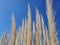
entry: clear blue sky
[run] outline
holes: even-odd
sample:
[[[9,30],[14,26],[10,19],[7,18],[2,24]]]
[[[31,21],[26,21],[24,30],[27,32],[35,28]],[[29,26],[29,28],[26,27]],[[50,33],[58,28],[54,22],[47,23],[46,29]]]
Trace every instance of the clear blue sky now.
[[[27,14],[28,4],[29,2],[31,10],[32,16],[32,20],[36,21],[35,20],[35,14],[36,10],[35,12],[36,8],[35,10],[36,6],[38,8],[40,13],[42,13],[43,16],[45,21],[45,24],[47,24],[46,11],[46,7],[45,0],[0,0],[0,40],[1,38],[1,37],[6,30],[7,27],[10,32],[11,26],[11,18],[12,12],[14,12],[14,16],[16,21],[16,26],[18,30],[19,27],[22,23],[22,19],[26,17],[27,17]],[[55,32],[58,32],[58,36],[57,34],[58,39],[60,40],[60,0],[53,0],[53,10],[55,11],[55,15],[56,29],[57,31]],[[60,44],[60,42],[59,40],[59,44]]]

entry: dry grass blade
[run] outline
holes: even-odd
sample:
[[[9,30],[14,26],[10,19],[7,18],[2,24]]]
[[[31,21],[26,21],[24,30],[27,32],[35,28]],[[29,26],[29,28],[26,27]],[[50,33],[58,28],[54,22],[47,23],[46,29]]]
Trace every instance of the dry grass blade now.
[[[47,45],[51,45],[50,42],[48,35],[48,31],[46,26],[46,35]]]
[[[36,9],[36,27],[38,35],[38,40],[39,44],[37,45],[42,45],[42,40],[41,42],[42,36],[42,34],[41,23],[40,17],[38,9]]]
[[[6,34],[4,34],[2,38],[1,45],[8,45],[8,41],[6,37]]]
[[[32,32],[31,29],[32,31],[32,26],[31,17],[31,13],[29,3],[28,5],[28,30],[27,34],[28,32],[27,39],[27,45],[32,45]]]
[[[24,45],[24,18],[22,21],[22,33],[21,31],[22,39],[21,37],[22,41],[23,45]]]
[[[11,45],[15,45],[16,33],[16,25],[14,15],[12,12],[12,33],[11,37],[10,42]]]
[[[27,20],[25,18],[25,22],[24,33],[24,41],[23,45],[27,45],[27,39],[26,41],[27,37],[27,34],[26,36],[27,30]]]
[[[36,42],[37,44],[36,39],[36,34],[35,23],[33,21],[33,32],[34,38],[33,45],[37,45]]]
[[[19,27],[19,30],[16,38],[15,45],[20,45],[21,35],[21,27]]]
[[[46,0],[47,13],[48,21],[49,28],[50,36],[51,44],[54,45],[58,45],[57,42],[56,35],[55,37],[56,32],[55,34],[55,28],[53,16],[52,6],[52,2],[49,1],[51,0]]]
[[[41,14],[42,23],[42,27],[44,39],[44,45],[47,45],[46,34],[46,32],[44,26],[44,21],[42,16]]]

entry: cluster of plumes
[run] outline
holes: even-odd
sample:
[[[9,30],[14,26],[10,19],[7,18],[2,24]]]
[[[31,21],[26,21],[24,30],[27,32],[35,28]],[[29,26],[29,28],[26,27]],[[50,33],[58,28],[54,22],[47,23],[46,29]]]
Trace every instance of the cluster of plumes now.
[[[48,29],[47,26],[44,26],[44,22],[43,17],[39,12],[39,11],[36,7],[36,23],[34,22],[32,22],[31,13],[29,4],[28,7],[28,21],[25,17],[25,21],[23,18],[22,23],[22,27],[19,27],[18,33],[16,33],[16,25],[15,21],[14,14],[12,14],[12,32],[8,41],[5,33],[2,38],[1,43],[0,45],[58,45],[56,34],[55,29],[54,19],[52,11],[52,5],[50,1],[51,0],[46,0],[46,7],[47,11],[48,25]],[[42,40],[42,35],[44,38],[44,40]],[[48,31],[49,31],[49,32],[48,33]],[[33,38],[32,39],[32,37],[33,37]]]

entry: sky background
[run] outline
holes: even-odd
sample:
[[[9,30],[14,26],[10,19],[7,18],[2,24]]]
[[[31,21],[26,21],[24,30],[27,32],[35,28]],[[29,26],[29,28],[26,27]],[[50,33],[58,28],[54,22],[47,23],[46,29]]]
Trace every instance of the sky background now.
[[[35,21],[36,17],[35,16],[36,12],[36,8],[38,8],[40,13],[42,14],[45,22],[45,25],[47,25],[47,21],[46,12],[46,5],[45,1],[47,0],[0,0],[0,41],[1,39],[1,38],[4,32],[6,32],[6,30],[7,28],[9,32],[11,29],[11,21],[12,13],[13,11],[16,22],[16,28],[18,31],[19,26],[23,25],[22,24],[22,19],[26,17],[27,18],[28,4],[30,5],[31,11],[32,21]],[[56,26],[56,32],[58,33],[57,37],[59,42],[59,45],[60,45],[60,0],[52,0],[52,5],[54,13],[55,20]]]

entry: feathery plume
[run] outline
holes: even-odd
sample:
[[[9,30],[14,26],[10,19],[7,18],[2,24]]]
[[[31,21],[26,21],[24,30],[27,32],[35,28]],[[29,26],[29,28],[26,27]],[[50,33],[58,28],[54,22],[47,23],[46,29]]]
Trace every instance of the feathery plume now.
[[[21,27],[19,27],[19,30],[16,38],[15,45],[20,45],[20,42],[21,38],[20,40],[21,36]]]
[[[44,25],[44,21],[42,16],[41,14],[42,23],[42,27],[44,39],[44,45],[47,45],[46,35]]]
[[[50,0],[46,0],[47,13],[48,20],[49,30],[51,43],[53,45],[58,45],[57,42],[56,35],[55,37],[56,32],[55,34],[55,28],[54,21],[52,8],[52,4]]]
[[[24,40],[23,45],[27,45],[27,39],[26,41],[27,37],[26,33],[27,31],[27,21],[25,17],[25,22],[24,33]]]
[[[21,37],[22,41],[23,45],[24,45],[24,18],[22,21],[22,30],[21,34],[22,38]]]
[[[36,26],[34,21],[33,23],[33,30],[34,40],[33,45],[37,45],[36,33]]]
[[[27,45],[32,45],[32,32],[31,29],[32,31],[32,26],[31,17],[31,13],[29,3],[28,5],[28,30],[27,34],[28,32],[27,37]]]
[[[41,24],[40,17],[38,9],[36,9],[36,27],[38,35],[38,40],[39,44],[37,45],[42,45],[42,41],[41,38],[42,40],[42,35]]]
[[[36,45],[39,45],[38,37],[38,33],[36,31]]]
[[[48,31],[46,26],[46,35],[47,45],[51,45],[50,42],[48,35]]]
[[[1,45],[8,45],[8,41],[6,37],[6,34],[4,34],[2,38]]]
[[[12,12],[12,33],[10,43],[11,45],[15,45],[16,33],[16,25],[14,15]]]

